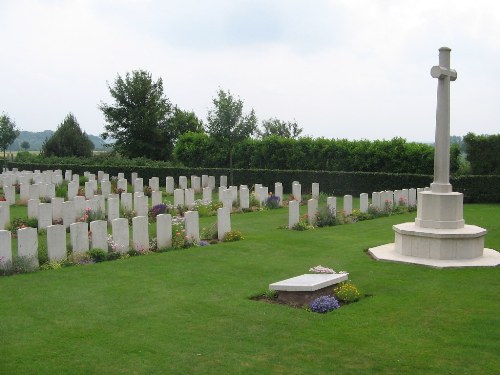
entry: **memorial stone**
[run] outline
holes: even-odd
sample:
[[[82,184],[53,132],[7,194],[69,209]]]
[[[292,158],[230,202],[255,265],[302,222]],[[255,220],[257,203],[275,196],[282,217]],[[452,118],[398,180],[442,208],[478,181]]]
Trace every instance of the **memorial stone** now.
[[[172,245],[172,218],[170,214],[160,214],[156,216],[157,234],[157,248],[159,249],[170,248]]]
[[[28,227],[17,230],[18,246],[18,256],[23,258],[28,259],[30,266],[34,269],[38,269],[39,265],[38,254],[38,233],[36,228]]]
[[[352,213],[352,195],[344,195],[343,204],[343,210],[345,215],[351,215]]]
[[[128,220],[124,218],[119,218],[112,221],[112,235],[113,241],[116,247],[115,250],[121,253],[126,253],[129,249],[130,238]]]
[[[85,222],[75,222],[70,225],[70,235],[72,250],[73,254],[83,254],[89,250],[89,245],[88,224]]]
[[[196,243],[200,242],[199,227],[199,215],[198,211],[188,211],[186,212],[185,213],[185,224],[186,234],[190,239],[192,241]]]
[[[230,212],[227,208],[223,207],[225,208],[218,208],[217,213],[217,224],[218,236],[218,240],[221,241],[224,239],[224,235],[228,232],[231,231]],[[240,197],[241,199],[241,194]]]
[[[289,226],[288,224],[289,229],[292,229],[299,221],[300,216],[299,207],[299,201],[293,200],[289,202]]]
[[[140,252],[149,251],[149,244],[148,221],[148,216],[137,216],[132,219],[133,243],[133,249]]]
[[[64,225],[51,225],[47,227],[47,253],[49,261],[62,261],[67,259],[66,251],[66,231]]]

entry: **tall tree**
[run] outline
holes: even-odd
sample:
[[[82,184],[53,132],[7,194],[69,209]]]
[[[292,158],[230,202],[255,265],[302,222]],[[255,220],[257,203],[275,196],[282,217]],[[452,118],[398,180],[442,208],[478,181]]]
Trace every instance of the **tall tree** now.
[[[4,159],[5,161],[6,150],[8,146],[12,144],[17,137],[19,136],[20,132],[17,128],[15,122],[4,112],[0,117],[0,150],[3,150]]]
[[[203,122],[191,111],[186,111],[182,110],[175,106],[174,108],[172,117],[169,119],[169,123],[170,133],[172,137],[174,142],[178,142],[177,141],[181,135],[191,132],[196,133],[204,133]]]
[[[296,121],[290,122],[283,121],[276,118],[270,118],[270,119],[262,121],[263,130],[259,131],[259,135],[263,138],[270,136],[279,136],[281,137],[297,139],[300,135],[302,133],[303,129],[299,127]]]
[[[233,154],[236,145],[252,135],[257,131],[257,119],[252,108],[248,114],[243,114],[243,101],[240,99],[235,99],[230,92],[219,89],[217,93],[217,97],[213,98],[213,109],[209,110],[207,119],[208,123],[206,129],[208,134],[219,142],[227,150],[229,158],[230,176],[230,183],[233,184]]]
[[[25,151],[27,151],[30,147],[30,143],[27,141],[22,141],[20,144],[20,148]]]
[[[162,79],[160,78],[155,82],[149,72],[142,70],[137,70],[126,74],[124,78],[118,75],[112,86],[108,84],[109,91],[115,102],[110,105],[101,102],[99,108],[103,113],[106,121],[105,132],[101,135],[103,139],[110,138],[114,140],[113,148],[125,157],[145,157],[157,160],[170,158],[173,147],[174,137],[168,123],[172,113],[172,106],[169,100],[164,96]]]
[[[90,157],[94,148],[94,144],[90,140],[85,132],[82,131],[75,117],[72,113],[69,113],[51,137],[44,142],[41,149],[41,154],[44,156],[61,156],[59,157],[69,156]]]

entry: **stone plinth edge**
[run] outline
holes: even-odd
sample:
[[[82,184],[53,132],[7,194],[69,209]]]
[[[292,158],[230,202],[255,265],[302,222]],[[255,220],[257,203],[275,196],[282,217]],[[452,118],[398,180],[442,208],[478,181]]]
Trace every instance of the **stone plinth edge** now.
[[[307,292],[319,290],[347,280],[348,278],[348,273],[343,273],[339,274],[305,274],[295,277],[270,284],[268,289],[278,291],[307,291]]]
[[[373,258],[377,260],[421,265],[439,268],[444,268],[477,267],[491,267],[500,266],[500,253],[492,249],[484,248],[483,251],[483,256],[472,259],[459,259],[449,260],[414,257],[400,254],[395,249],[395,243],[390,243],[376,247],[368,249],[368,252]]]

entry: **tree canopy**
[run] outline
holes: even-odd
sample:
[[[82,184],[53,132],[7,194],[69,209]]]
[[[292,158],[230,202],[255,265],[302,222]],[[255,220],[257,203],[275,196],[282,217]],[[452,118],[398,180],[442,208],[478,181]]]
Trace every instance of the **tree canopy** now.
[[[44,156],[58,156],[60,157],[69,156],[90,157],[94,148],[94,144],[89,139],[85,132],[82,131],[75,117],[72,113],[69,113],[64,120],[58,127],[54,134],[43,143],[41,150],[41,154]]]
[[[17,137],[19,136],[20,132],[17,128],[15,122],[4,112],[0,117],[0,150],[3,150],[4,158],[5,160],[5,153],[8,146],[12,144]]]
[[[167,160],[171,158],[174,145],[180,135],[190,131],[202,131],[201,121],[191,112],[183,111],[173,106],[163,91],[163,82],[161,78],[156,81],[152,80],[152,76],[149,72],[142,70],[135,70],[130,73],[126,72],[125,77],[117,76],[113,85],[108,85],[110,93],[114,100],[113,104],[100,103],[99,109],[103,112],[106,122],[105,131],[101,136],[105,139],[111,138],[114,142],[113,148],[122,155],[130,158],[139,157],[145,157],[155,160]]]
[[[263,130],[259,130],[259,135],[263,138],[271,136],[279,136],[281,137],[297,139],[300,135],[302,133],[303,129],[299,127],[296,121],[290,122],[283,121],[276,118],[270,118],[270,119],[262,121]]]
[[[232,159],[235,146],[244,140],[248,138],[257,131],[257,119],[252,108],[248,114],[243,114],[243,100],[234,98],[230,92],[219,89],[216,97],[212,99],[213,107],[208,113],[206,131],[212,137],[223,147],[226,149],[229,157],[229,165],[231,174],[230,179],[231,185],[233,181],[233,161]]]

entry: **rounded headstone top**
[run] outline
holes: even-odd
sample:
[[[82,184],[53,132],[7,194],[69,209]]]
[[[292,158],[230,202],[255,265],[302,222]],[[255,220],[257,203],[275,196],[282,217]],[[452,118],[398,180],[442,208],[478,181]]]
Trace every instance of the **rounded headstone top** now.
[[[450,51],[452,50],[448,47],[443,47],[439,48],[439,51]]]

